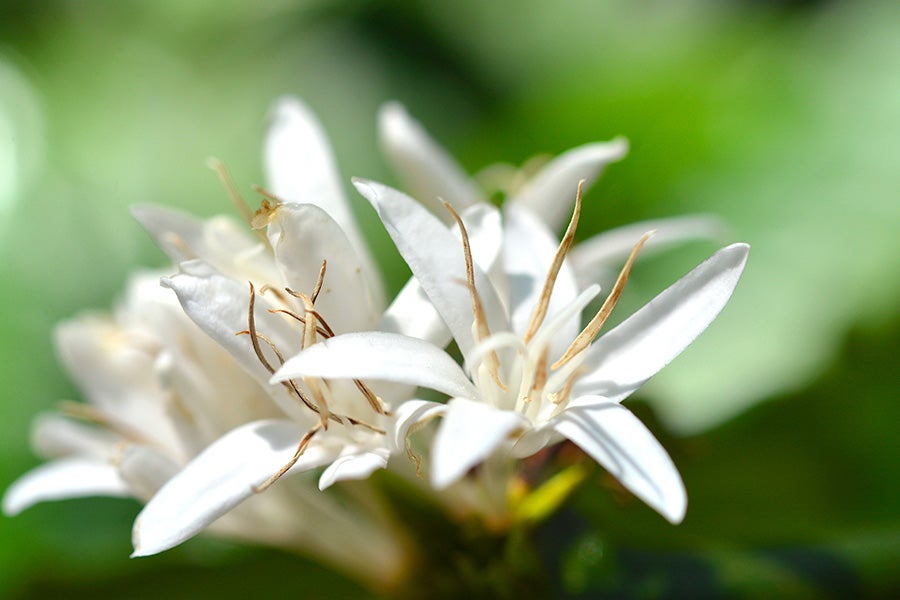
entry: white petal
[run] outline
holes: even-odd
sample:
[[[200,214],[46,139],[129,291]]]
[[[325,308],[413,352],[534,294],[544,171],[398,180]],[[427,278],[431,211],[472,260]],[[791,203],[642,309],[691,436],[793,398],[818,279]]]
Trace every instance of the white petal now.
[[[145,556],[155,554],[175,546],[197,534],[216,519],[253,494],[253,488],[263,483],[291,459],[304,432],[296,424],[286,421],[263,421],[248,424],[225,435],[199,455],[163,487],[144,508],[135,522],[133,533],[134,556]],[[319,446],[310,444],[306,452],[288,474],[295,473],[322,465],[330,458]]]
[[[285,362],[272,379],[273,382],[308,376],[341,379],[379,379],[410,384],[429,388],[454,396],[477,397],[477,391],[456,362],[446,352],[424,341],[395,334],[382,332],[362,332],[336,336],[307,348]]]
[[[151,235],[162,250],[176,263],[199,257],[198,248],[203,245],[203,222],[183,212],[164,207],[152,205],[136,205],[131,207],[131,212],[133,216]]]
[[[271,124],[264,145],[264,163],[269,189],[280,199],[287,202],[315,204],[323,209],[340,225],[357,248],[364,248],[349,205],[343,191],[332,149],[324,131],[316,118],[307,106],[298,99],[284,96],[274,104],[271,110]]]
[[[9,516],[14,516],[34,504],[45,501],[94,496],[129,497],[131,492],[119,476],[116,468],[108,462],[91,458],[73,457],[57,460],[41,465],[30,471],[13,483],[3,496],[3,512]]]
[[[249,336],[235,334],[247,328],[249,287],[223,276],[201,262],[190,261],[180,265],[181,273],[162,280],[161,284],[174,290],[185,312],[201,329],[234,357],[243,368],[260,382],[286,413],[301,422],[307,422],[310,416],[281,386],[271,387],[267,383],[270,375],[254,353]],[[280,316],[268,312],[269,305],[264,297],[257,295],[255,317],[258,331],[271,339],[284,355],[288,356],[300,349],[295,334]]]
[[[410,400],[401,404],[394,412],[394,423],[393,442],[395,450],[403,450],[406,446],[406,439],[411,428],[417,424],[422,423],[443,414],[447,408],[445,404],[422,400]]]
[[[657,232],[644,244],[641,255],[645,257],[652,252],[659,252],[683,242],[698,239],[714,239],[723,235],[728,229],[720,219],[709,215],[690,215],[679,217],[638,222],[604,232],[578,244],[572,250],[570,256],[579,285],[583,287],[590,283],[598,282],[605,287],[615,280],[622,263],[627,259],[637,241],[645,233],[649,231]]]
[[[541,294],[544,283],[557,251],[559,242],[543,223],[527,208],[510,204],[506,209],[506,226],[504,232],[504,262],[509,288],[513,330],[520,335],[524,335],[530,323],[532,314]],[[553,289],[545,319],[545,323],[563,308],[571,304],[578,294],[575,278],[567,259],[561,267]],[[557,336],[560,347],[554,346],[552,354],[558,357],[580,330],[580,312],[564,325]]]
[[[559,229],[571,213],[573,206],[579,181],[585,178],[587,187],[593,183],[607,164],[620,160],[626,154],[628,147],[627,141],[620,137],[609,142],[589,144],[572,149],[559,156],[547,165],[528,182],[525,187],[515,194],[511,202],[519,203],[537,213],[551,230]]]
[[[382,150],[395,172],[399,175],[410,194],[422,203],[443,221],[449,223],[453,221],[451,217],[438,198],[448,201],[459,211],[483,200],[480,190],[453,158],[431,138],[421,125],[409,115],[404,107],[398,103],[393,102],[382,105],[378,117],[379,139]]]
[[[598,339],[589,349],[583,366],[588,372],[577,381],[573,391],[574,396],[590,394],[601,395],[614,401],[622,401],[684,350],[715,318],[727,303],[742,273],[750,248],[745,244],[734,244],[719,251],[667,289],[615,328]]]
[[[165,455],[153,448],[137,445],[130,445],[117,458],[116,464],[121,478],[128,486],[133,496],[146,502],[170,479],[179,471],[179,465]]]
[[[45,413],[37,416],[32,426],[31,435],[31,445],[41,455],[47,457],[61,457],[76,454],[85,457],[92,457],[102,461],[109,457],[110,449],[122,438],[99,426],[89,425],[55,413]]]
[[[465,263],[461,244],[440,221],[412,199],[398,191],[375,182],[354,179],[355,186],[374,206],[397,247],[428,296],[444,320],[464,355],[474,347],[475,341],[472,331],[474,319],[470,294],[464,283],[466,279]],[[509,329],[504,309],[490,281],[476,263],[475,268],[475,286],[480,296],[491,332],[496,333]]]
[[[380,331],[395,333],[423,340],[443,348],[452,340],[452,335],[437,310],[428,298],[418,281],[414,277],[409,279],[382,316],[376,328]]]
[[[438,489],[443,489],[465,475],[468,470],[485,459],[512,433],[529,427],[527,420],[516,412],[499,410],[485,404],[461,398],[454,398],[448,402],[445,414],[434,440],[431,477],[433,486]]]
[[[647,428],[626,408],[620,404],[596,396],[593,403],[589,406],[582,400],[580,407],[567,409],[558,419],[553,428],[577,445],[605,468],[633,493],[673,523],[679,523],[684,517],[687,501],[685,489],[679,474],[667,453]]]
[[[338,458],[323,472],[319,480],[319,489],[324,490],[339,481],[365,479],[376,470],[387,467],[389,452],[384,448],[377,448],[372,450],[345,455]]]
[[[367,266],[360,258],[342,229],[324,210],[312,204],[283,204],[274,208],[269,214],[267,234],[275,254],[275,258],[287,286],[297,291],[310,294],[314,288],[323,260],[327,262],[324,284],[315,306],[337,333],[370,329],[383,308],[382,290],[370,290],[369,280],[378,281],[378,277],[366,277]]]

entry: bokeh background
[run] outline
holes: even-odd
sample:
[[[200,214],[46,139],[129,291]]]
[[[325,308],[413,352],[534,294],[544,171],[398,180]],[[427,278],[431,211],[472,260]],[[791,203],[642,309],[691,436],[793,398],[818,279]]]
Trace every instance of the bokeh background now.
[[[53,324],[82,310],[109,308],[131,269],[166,263],[128,214],[131,203],[162,203],[205,215],[234,210],[204,160],[212,154],[226,162],[242,190],[262,181],[260,150],[269,105],[280,94],[298,94],[316,111],[330,133],[343,173],[397,183],[378,151],[374,119],[380,103],[397,98],[473,173],[499,161],[520,165],[531,157],[622,134],[632,142],[627,160],[610,167],[587,196],[580,237],[635,220],[698,212],[717,213],[733,228],[721,241],[695,243],[639,264],[622,301],[634,308],[726,241],[748,241],[753,247],[747,271],[729,307],[696,344],[629,402],[669,449],[684,476],[691,500],[685,523],[673,528],[647,508],[611,493],[599,468],[555,520],[538,532],[545,566],[559,582],[557,594],[571,597],[880,596],[900,591],[900,403],[896,359],[900,343],[900,4],[890,1],[625,1],[273,1],[265,3],[7,0],[0,7],[0,489],[38,462],[27,446],[32,415],[78,393],[55,362],[51,340]],[[324,597],[364,595],[354,585],[310,560],[200,538],[157,558],[130,560],[130,525],[140,506],[127,500],[90,499],[40,505],[13,519],[0,517],[0,598],[245,597],[248,593]],[[368,206],[355,206],[394,290],[405,280],[404,266]]]

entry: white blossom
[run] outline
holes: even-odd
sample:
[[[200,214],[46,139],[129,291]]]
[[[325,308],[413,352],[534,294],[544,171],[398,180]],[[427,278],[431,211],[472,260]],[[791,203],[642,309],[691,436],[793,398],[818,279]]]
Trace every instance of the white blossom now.
[[[470,468],[499,452],[522,458],[567,437],[617,477],[621,483],[672,522],[680,522],[686,509],[686,493],[674,464],[650,432],[620,402],[674,358],[717,316],[731,295],[745,264],[749,247],[739,243],[720,250],[611,331],[593,340],[615,303],[644,238],[639,241],[603,307],[583,330],[580,326],[580,313],[601,291],[595,284],[580,292],[565,257],[571,243],[580,207],[580,195],[570,227],[558,249],[547,243],[553,237],[526,207],[510,207],[504,227],[495,233],[502,236],[502,268],[487,273],[474,258],[476,241],[460,243],[436,218],[410,197],[378,183],[356,180],[357,189],[374,205],[393,241],[451,332],[466,362],[463,370],[439,346],[393,333],[365,332],[336,336],[289,359],[272,380],[312,376],[327,378],[372,378],[417,385],[446,393],[450,401],[419,407],[423,418],[444,415],[432,447],[431,482],[440,489],[462,478]]]

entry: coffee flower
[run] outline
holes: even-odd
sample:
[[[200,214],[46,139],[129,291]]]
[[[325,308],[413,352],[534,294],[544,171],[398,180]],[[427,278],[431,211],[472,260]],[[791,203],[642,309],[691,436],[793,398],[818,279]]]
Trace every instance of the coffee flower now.
[[[431,482],[440,489],[462,478],[470,468],[498,454],[522,458],[567,437],[619,479],[622,484],[672,522],[682,521],[686,507],[686,493],[674,464],[650,432],[620,403],[674,358],[712,322],[730,297],[745,264],[749,246],[736,244],[720,250],[611,331],[594,340],[617,301],[638,251],[648,239],[642,236],[601,308],[582,330],[579,315],[600,292],[596,284],[580,292],[565,259],[572,241],[580,210],[580,190],[568,230],[558,248],[547,247],[551,234],[528,209],[509,208],[502,231],[503,265],[491,274],[481,268],[461,221],[462,243],[414,199],[378,183],[356,180],[357,189],[371,202],[419,283],[450,330],[466,362],[463,370],[440,348],[418,339],[390,333],[368,332],[340,335],[307,349],[285,363],[272,381],[312,376],[333,379],[370,378],[412,384],[440,391],[451,397],[446,404],[419,405],[420,419],[444,415],[431,449]]]

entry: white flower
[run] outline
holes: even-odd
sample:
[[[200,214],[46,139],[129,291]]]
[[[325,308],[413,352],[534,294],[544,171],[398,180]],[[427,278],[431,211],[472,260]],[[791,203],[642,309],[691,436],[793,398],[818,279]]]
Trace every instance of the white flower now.
[[[356,181],[357,189],[373,204],[400,252],[453,335],[465,361],[465,372],[441,349],[424,341],[380,331],[336,336],[288,360],[272,381],[311,376],[326,378],[372,378],[418,385],[443,392],[452,398],[445,404],[416,405],[421,418],[444,414],[432,448],[431,480],[438,489],[459,480],[470,468],[501,451],[521,458],[566,437],[610,471],[630,490],[672,522],[680,522],[686,509],[686,493],[675,466],[654,437],[620,402],[676,356],[708,326],[729,299],[745,264],[749,247],[741,243],[724,248],[599,339],[592,341],[619,295],[635,255],[647,238],[641,239],[599,313],[580,333],[580,313],[600,291],[595,284],[580,293],[564,258],[572,239],[580,207],[580,194],[569,230],[557,250],[547,241],[553,237],[526,208],[510,207],[502,233],[503,267],[487,274],[469,254],[478,242],[464,242],[464,261],[459,242],[438,220],[413,199],[375,182]]]
[[[57,339],[63,360],[91,404],[71,405],[69,412],[93,422],[89,425],[56,415],[41,418],[35,428],[35,444],[42,453],[57,459],[23,476],[4,497],[4,511],[15,513],[38,501],[86,495],[126,495],[150,502],[134,525],[135,556],[159,552],[212,525],[212,531],[307,552],[366,579],[383,580],[397,576],[405,564],[406,550],[386,513],[375,503],[325,495],[307,478],[292,478],[264,495],[252,493],[293,459],[302,440],[309,442],[293,472],[326,466],[318,484],[323,488],[340,479],[359,478],[384,465],[394,437],[386,434],[394,420],[368,387],[347,382],[324,386],[313,380],[271,386],[268,381],[279,361],[276,351],[292,354],[326,334],[372,329],[385,309],[380,280],[343,195],[327,141],[311,113],[299,101],[284,99],[275,106],[273,124],[266,141],[266,164],[273,193],[287,202],[266,202],[253,221],[264,230],[259,237],[225,217],[201,221],[173,210],[137,206],[134,214],[180,268],[172,277],[136,276],[123,303],[112,317],[91,316],[60,326]],[[254,295],[248,281],[269,289]],[[194,486],[185,492],[178,482],[187,480]],[[366,543],[346,543],[353,536]]]

